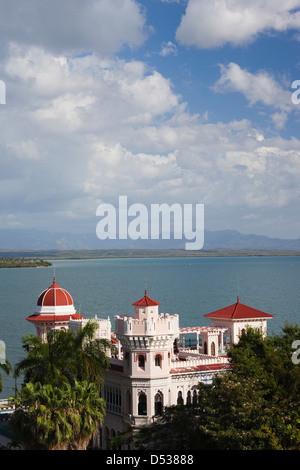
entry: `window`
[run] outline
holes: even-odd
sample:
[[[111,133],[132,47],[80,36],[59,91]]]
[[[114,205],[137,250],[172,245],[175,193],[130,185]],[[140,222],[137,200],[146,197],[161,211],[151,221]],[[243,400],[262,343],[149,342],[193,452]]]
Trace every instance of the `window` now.
[[[158,353],[155,357],[155,366],[162,367],[162,356],[159,354]]]
[[[145,356],[141,354],[139,355],[138,356],[138,367],[143,368],[144,370],[145,366]]]
[[[138,415],[147,415],[147,401],[146,394],[142,392],[139,396],[138,409]]]
[[[159,391],[155,396],[155,415],[161,415],[163,410],[163,396],[162,392]]]
[[[177,404],[179,405],[183,405],[183,400],[182,393],[180,390],[178,393]]]
[[[115,385],[105,385],[104,390],[104,398],[106,402],[106,406],[107,410],[108,410],[115,413],[121,413],[122,410],[121,405],[122,405],[121,400],[121,390],[119,386]]]

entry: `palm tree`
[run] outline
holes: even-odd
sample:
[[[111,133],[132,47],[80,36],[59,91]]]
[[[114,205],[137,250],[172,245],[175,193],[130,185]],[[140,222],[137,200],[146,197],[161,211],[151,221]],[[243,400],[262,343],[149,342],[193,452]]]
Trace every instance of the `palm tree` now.
[[[99,397],[99,392],[96,384],[75,381],[74,386],[66,383],[59,387],[54,387],[50,384],[28,383],[18,392],[16,397],[10,397],[11,401],[17,408],[11,419],[10,427],[26,450],[64,450],[85,449],[98,426],[102,425],[105,412],[105,401]]]
[[[105,413],[105,403],[104,399],[99,397],[98,388],[97,384],[84,381],[82,382],[76,382],[73,389],[74,397],[73,404],[74,402],[74,413],[72,421],[73,424],[74,437],[70,443],[68,448],[71,450],[85,450],[93,434],[98,430],[99,426],[102,426]],[[75,422],[78,426],[74,426]]]
[[[39,382],[42,384],[50,383],[53,385],[58,385],[65,382],[70,382],[72,376],[69,369],[69,363],[71,350],[72,334],[70,331],[54,330],[48,333],[47,338],[47,342],[43,342],[41,339],[34,335],[25,335],[23,338],[23,347],[27,352],[27,356],[16,365],[14,374],[17,377],[24,374],[24,383],[31,382],[35,383]]]
[[[90,321],[76,334],[69,330],[53,330],[48,333],[46,342],[42,342],[39,338],[33,335],[26,335],[23,339],[23,347],[27,352],[27,356],[15,366],[15,375],[18,376],[24,373],[24,383],[31,382],[39,382],[43,384],[49,383],[55,386],[58,386],[63,383],[69,383],[74,384],[75,379],[80,381],[85,380],[96,383],[100,389],[103,382],[103,371],[109,367],[109,360],[106,353],[108,348],[112,348],[111,343],[104,339],[95,339],[95,332],[97,328],[97,323]]]
[[[95,333],[98,326],[94,321],[90,320],[73,338],[72,346],[71,369],[79,381],[83,381],[84,380],[98,384],[100,388],[103,386],[104,376],[104,370],[108,369],[110,364],[107,353],[110,350],[114,347],[111,342],[102,338],[99,339],[95,338]]]
[[[16,377],[24,373],[24,386],[15,399],[11,398],[17,408],[12,419],[12,429],[26,448],[45,449],[61,448],[81,449],[86,447],[92,435],[103,421],[105,406],[105,401],[99,396],[104,379],[104,369],[109,368],[109,360],[106,351],[113,346],[108,340],[94,338],[98,323],[91,321],[76,334],[71,331],[53,330],[48,333],[46,342],[42,342],[38,337],[29,334],[23,338],[23,346],[28,355],[16,365],[15,372]]]

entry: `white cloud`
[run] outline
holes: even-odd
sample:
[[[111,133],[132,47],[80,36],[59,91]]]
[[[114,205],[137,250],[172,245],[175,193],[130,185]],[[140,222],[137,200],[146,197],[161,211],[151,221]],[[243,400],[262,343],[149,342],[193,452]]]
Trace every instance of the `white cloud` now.
[[[88,163],[88,170],[84,185],[84,189],[87,194],[102,198],[115,199],[116,195],[123,194],[133,197],[141,197],[143,200],[155,197],[153,193],[159,191],[159,197],[167,197],[160,185],[165,182],[180,178],[182,171],[177,164],[175,154],[162,155],[158,154],[154,155],[143,153],[134,153],[118,143],[109,145],[105,145],[101,140],[95,138],[90,147],[90,157]],[[138,200],[134,202],[143,202]]]
[[[279,117],[281,126],[285,121],[286,113],[296,109],[292,104],[290,90],[285,90],[267,71],[259,71],[256,73],[252,73],[245,69],[242,69],[237,63],[231,63],[226,66],[221,65],[221,76],[213,88],[217,92],[239,92],[243,94],[251,105],[259,103],[275,108],[280,109],[282,113],[275,116],[274,119],[279,125]]]
[[[271,118],[274,124],[275,128],[279,130],[284,128],[286,124],[288,117],[287,113],[285,112],[279,112],[271,115]]]
[[[119,126],[124,124],[133,125],[148,123],[165,114],[172,112],[179,104],[180,98],[173,93],[170,81],[154,70],[148,70],[145,64],[139,61],[128,62],[116,59],[101,59],[93,54],[81,57],[67,58],[61,55],[57,56],[36,47],[26,48],[13,45],[11,49],[11,55],[5,66],[5,71],[11,88],[13,87],[30,109],[29,114],[37,119],[39,123],[44,123],[54,129],[66,131],[82,129],[97,130],[114,127],[114,131]]]
[[[171,82],[155,70],[149,69],[143,62],[101,58],[94,54],[78,57],[69,57],[49,52],[42,47],[15,46],[10,49],[10,56],[4,65],[10,88],[11,101],[1,110],[0,121],[2,132],[0,144],[2,222],[11,225],[16,223],[61,231],[69,229],[94,230],[96,225],[95,210],[102,200],[109,202],[122,194],[128,195],[131,201],[149,204],[156,202],[198,202],[221,211],[225,207],[235,212],[241,208],[243,213],[261,213],[262,208],[298,207],[300,163],[299,141],[266,137],[246,119],[227,123],[203,121],[197,116],[189,113],[186,105],[174,92]],[[245,93],[244,82],[250,86],[248,101],[271,103],[276,93],[280,100],[282,112],[285,96],[274,82],[263,76],[255,83],[256,76],[240,69],[232,67],[224,69],[218,86],[227,92],[229,88]],[[257,85],[266,83],[274,86],[270,95],[261,94]],[[7,215],[15,214],[14,220]]]
[[[30,46],[38,44],[50,52],[68,54],[94,51],[101,55],[114,54],[125,46],[134,47],[141,45],[145,39],[145,16],[141,5],[135,0],[84,0],[71,0],[44,2],[37,0],[18,2],[13,6],[8,2],[2,2],[1,7],[0,26],[3,48],[8,40]]]
[[[252,42],[257,39],[258,35],[271,32],[282,32],[292,29],[300,30],[300,12],[296,9],[300,8],[300,0],[287,0],[283,2],[279,0],[241,0],[189,0],[185,14],[182,18],[176,36],[178,41],[185,45],[191,46],[195,46],[202,49],[207,49],[219,47],[229,43],[234,46],[241,46]]]
[[[166,42],[165,41],[162,45],[160,53],[161,56],[165,57],[169,55],[177,55],[178,52],[177,49],[176,45],[170,41]]]

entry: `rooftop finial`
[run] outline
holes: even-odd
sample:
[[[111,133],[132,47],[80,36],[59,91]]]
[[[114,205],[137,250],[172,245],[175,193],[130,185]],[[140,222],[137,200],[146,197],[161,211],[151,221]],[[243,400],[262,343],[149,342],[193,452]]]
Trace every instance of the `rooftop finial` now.
[[[239,301],[239,278],[237,273],[237,304]]]
[[[145,295],[147,295],[147,280],[145,275]]]
[[[55,267],[54,270],[53,282],[52,286],[56,286],[56,280],[55,271]]]

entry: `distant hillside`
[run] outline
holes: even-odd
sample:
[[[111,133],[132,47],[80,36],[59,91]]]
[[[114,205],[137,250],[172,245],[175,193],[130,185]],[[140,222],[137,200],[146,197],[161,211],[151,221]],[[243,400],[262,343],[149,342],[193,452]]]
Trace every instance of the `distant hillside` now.
[[[135,241],[129,240],[110,240],[100,241],[95,234],[49,233],[51,232],[37,230],[7,229],[2,229],[0,232],[0,250],[79,250],[110,249],[184,249],[186,239],[178,240],[139,240]],[[300,251],[300,238],[293,240],[274,238],[252,234],[242,234],[234,230],[209,231],[205,230],[205,237],[204,250],[226,249],[247,250],[287,250]]]
[[[223,248],[238,249],[258,249],[265,250],[263,249],[278,250],[300,250],[300,238],[296,239],[287,239],[271,238],[266,236],[251,234],[242,234],[237,231],[231,230],[224,230],[220,231],[205,231],[205,242],[204,249],[219,249]]]

